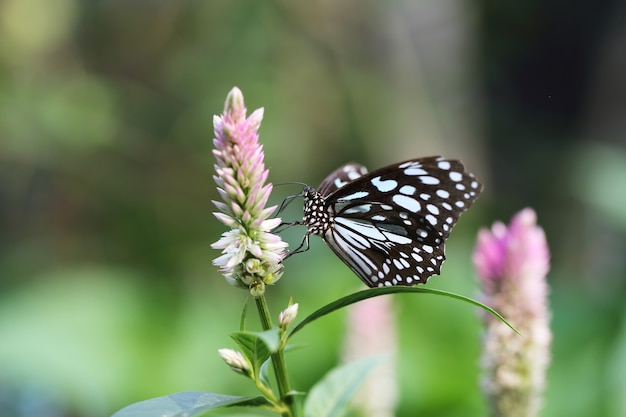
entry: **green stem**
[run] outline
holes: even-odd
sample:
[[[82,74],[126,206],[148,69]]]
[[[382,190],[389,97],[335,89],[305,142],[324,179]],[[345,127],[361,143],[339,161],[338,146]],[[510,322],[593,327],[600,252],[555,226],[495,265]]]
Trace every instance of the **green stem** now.
[[[300,417],[301,413],[298,405],[295,400],[295,398],[292,394],[287,374],[283,350],[281,347],[278,351],[271,356],[273,367],[275,374],[280,397],[289,410],[281,415],[284,417]],[[261,323],[264,330],[269,330],[273,327],[267,303],[263,294],[255,298],[255,299]]]

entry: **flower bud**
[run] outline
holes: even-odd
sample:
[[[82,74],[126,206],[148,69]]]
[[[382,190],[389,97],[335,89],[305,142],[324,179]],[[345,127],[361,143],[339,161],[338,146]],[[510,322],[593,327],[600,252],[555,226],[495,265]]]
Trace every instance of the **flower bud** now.
[[[246,376],[250,376],[252,372],[251,370],[251,366],[248,360],[244,357],[242,353],[231,349],[224,348],[217,350],[222,358],[231,369],[236,372],[242,374]]]
[[[297,315],[298,311],[298,302],[289,306],[279,314],[279,326],[285,330],[295,319]]]

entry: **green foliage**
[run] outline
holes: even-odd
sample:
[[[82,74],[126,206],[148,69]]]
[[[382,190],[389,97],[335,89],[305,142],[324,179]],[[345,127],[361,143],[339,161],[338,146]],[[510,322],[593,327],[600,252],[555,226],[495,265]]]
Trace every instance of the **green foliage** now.
[[[252,374],[245,373],[245,377],[251,377],[264,397],[232,397],[209,393],[182,393],[140,402],[125,408],[112,417],[162,417],[195,416],[212,409],[237,405],[265,407],[285,416],[295,417],[299,416],[299,405],[293,401],[293,397],[300,394],[294,391],[283,392],[288,377],[285,373],[282,355],[291,337],[307,325],[333,312],[357,302],[373,297],[396,293],[418,293],[438,295],[460,300],[482,308],[497,317],[515,330],[508,322],[492,309],[470,298],[449,292],[419,287],[384,287],[360,291],[338,299],[320,308],[305,318],[289,332],[280,328],[272,328],[261,332],[241,331],[232,333],[231,337],[240,348],[244,356],[252,366]],[[346,413],[349,402],[369,371],[380,362],[381,358],[365,358],[365,359],[341,366],[331,371],[312,388],[304,404],[304,417],[343,417]],[[267,373],[270,356],[274,361],[274,369],[281,393],[279,397],[273,393]],[[265,299],[256,301],[261,315],[267,315]],[[240,320],[242,324],[247,311],[245,305]],[[268,315],[265,321],[269,324]]]
[[[211,410],[219,408],[235,406],[261,406],[268,405],[267,401],[262,397],[243,397],[223,395],[207,392],[181,392],[136,403],[122,409],[111,416],[114,417],[194,417],[199,416]]]
[[[280,340],[278,329],[274,329],[261,332],[238,332],[231,334],[231,338],[235,341],[242,351],[244,355],[252,364],[254,375],[260,375],[263,364],[269,359],[272,354],[278,351]]]
[[[304,405],[304,413],[305,417],[341,417],[345,415],[350,401],[357,390],[364,381],[366,376],[381,360],[381,358],[367,358],[338,367],[332,370],[312,388],[308,396]]]

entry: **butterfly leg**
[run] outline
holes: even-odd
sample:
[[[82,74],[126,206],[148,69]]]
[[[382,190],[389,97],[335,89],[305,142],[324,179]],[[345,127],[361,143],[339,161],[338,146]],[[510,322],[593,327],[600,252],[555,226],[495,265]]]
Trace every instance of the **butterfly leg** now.
[[[274,233],[279,233],[283,231],[292,226],[302,225],[304,223],[301,221],[295,221],[291,222],[282,222],[271,231]]]
[[[283,259],[283,261],[288,258],[292,255],[308,251],[310,249],[309,238],[310,234],[306,233],[303,238],[300,244],[294,251],[290,251]]]

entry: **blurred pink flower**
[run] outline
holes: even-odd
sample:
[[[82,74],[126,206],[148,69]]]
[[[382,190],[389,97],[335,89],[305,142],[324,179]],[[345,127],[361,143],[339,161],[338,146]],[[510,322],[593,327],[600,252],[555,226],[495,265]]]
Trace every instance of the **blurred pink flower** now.
[[[491,230],[482,229],[479,233],[473,259],[481,283],[483,302],[493,308],[519,330],[521,336],[514,333],[501,321],[490,315],[482,315],[486,326],[482,361],[484,369],[483,389],[489,399],[492,415],[505,417],[532,417],[538,415],[542,402],[542,394],[545,387],[545,375],[550,359],[549,348],[551,340],[551,333],[549,328],[548,291],[546,276],[549,270],[549,250],[544,231],[536,223],[536,213],[529,207],[515,215],[508,227],[500,222],[494,224]]]
[[[228,93],[223,114],[213,118],[215,134],[213,153],[216,159],[214,179],[218,186],[217,190],[223,201],[213,201],[221,213],[214,213],[219,220],[231,229],[223,234],[220,240],[211,246],[216,249],[222,249],[222,254],[212,262],[217,266],[230,284],[244,288],[249,288],[253,295],[262,295],[266,284],[273,284],[280,278],[282,271],[281,262],[285,255],[286,243],[278,236],[269,232],[281,222],[279,218],[268,219],[277,207],[265,207],[272,190],[272,184],[265,184],[269,172],[265,169],[263,148],[258,141],[258,129],[263,117],[263,109],[257,109],[247,118],[243,95],[239,89],[235,87]]]
[[[348,319],[346,327],[346,338],[344,342],[343,362],[350,362],[369,357],[384,355],[391,356],[380,364],[369,374],[355,397],[354,404],[359,411],[359,415],[365,417],[394,417],[398,399],[398,385],[394,358],[397,348],[397,336],[394,313],[391,302],[392,298],[384,296],[378,296],[361,301],[351,306],[348,310]]]

